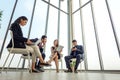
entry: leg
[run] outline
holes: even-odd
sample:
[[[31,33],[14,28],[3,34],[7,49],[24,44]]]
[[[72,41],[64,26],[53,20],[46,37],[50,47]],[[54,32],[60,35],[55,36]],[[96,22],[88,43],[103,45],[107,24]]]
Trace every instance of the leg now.
[[[44,72],[45,71],[42,65],[39,64],[41,64],[39,59],[37,57],[36,64],[36,69],[40,71],[40,72]],[[44,60],[46,56],[45,53],[42,53],[42,56],[43,60]]]
[[[34,50],[36,57],[38,57],[41,63],[45,63],[43,59],[40,51],[39,52],[39,47],[36,45],[32,45],[34,46],[31,46]]]
[[[40,67],[40,60],[38,58],[36,61],[36,67]],[[46,56],[45,53],[42,53],[42,56],[43,60],[44,60]]]
[[[54,54],[50,59],[48,62],[49,63],[51,63],[57,56],[58,58],[57,52],[55,53]]]
[[[40,65],[40,60],[38,58],[36,61],[36,69],[42,72],[44,72],[44,69],[42,65]],[[46,56],[45,53],[42,53],[42,56],[43,60],[44,60]]]
[[[70,66],[70,59],[74,58],[72,57],[74,56],[65,56],[66,67],[69,69],[71,69]]]
[[[43,60],[44,60],[46,56],[45,53],[42,53]]]
[[[35,67],[35,63],[36,59],[34,51],[32,47],[28,46],[26,46],[26,49],[29,50],[30,53],[32,53],[32,68],[34,71]]]
[[[76,71],[78,67],[80,62],[80,57],[81,57],[79,53],[77,56],[76,54],[76,62],[75,69]]]
[[[58,56],[56,56],[54,60],[55,62],[56,68],[56,72],[59,72],[59,67]]]

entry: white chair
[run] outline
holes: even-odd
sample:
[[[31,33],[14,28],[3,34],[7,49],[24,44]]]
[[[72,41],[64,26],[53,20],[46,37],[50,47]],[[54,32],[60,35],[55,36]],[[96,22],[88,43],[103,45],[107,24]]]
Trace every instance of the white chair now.
[[[62,60],[63,54],[59,55],[61,56],[59,60],[57,61],[61,62],[61,70],[63,70],[63,61]]]
[[[73,73],[74,71],[74,67],[76,66],[72,63],[75,62],[76,64],[76,58],[72,58],[71,60],[72,64],[70,64],[75,66],[71,66]],[[80,59],[80,71],[82,71],[82,63],[81,62],[85,61],[84,60],[84,54],[83,57]]]
[[[28,58],[28,56],[25,56],[23,55],[21,56],[16,69],[18,69],[21,61],[23,59],[27,60]],[[30,58],[31,59],[32,59],[31,55]],[[28,67],[29,69],[29,64]]]
[[[83,59],[81,59],[80,64],[80,70],[82,73],[82,64],[83,66],[82,62],[85,60]]]
[[[28,70],[31,70],[30,63],[30,54],[29,50],[20,48],[14,48],[14,41],[13,37],[13,33],[10,29],[10,33],[12,40],[12,47],[10,48],[8,48],[9,53],[5,61],[1,70],[1,73],[3,71],[8,59],[10,55],[10,54],[14,54],[13,55],[7,68],[8,70],[10,66],[13,59],[16,53],[17,54],[28,54],[27,58],[28,56],[28,63],[29,67]],[[6,71],[7,71],[7,70],[6,69]]]

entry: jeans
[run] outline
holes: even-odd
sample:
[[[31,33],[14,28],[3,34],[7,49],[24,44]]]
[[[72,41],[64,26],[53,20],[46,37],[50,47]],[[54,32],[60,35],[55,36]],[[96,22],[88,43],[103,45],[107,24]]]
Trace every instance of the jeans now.
[[[82,54],[78,54],[75,56],[71,55],[67,56],[65,56],[66,67],[69,69],[71,69],[70,66],[70,59],[75,58],[76,58],[75,71],[78,67],[80,62],[81,57],[82,59]]]
[[[35,67],[38,68],[40,68],[40,62],[38,58],[37,57]],[[44,60],[46,56],[45,53],[41,53],[43,60]]]

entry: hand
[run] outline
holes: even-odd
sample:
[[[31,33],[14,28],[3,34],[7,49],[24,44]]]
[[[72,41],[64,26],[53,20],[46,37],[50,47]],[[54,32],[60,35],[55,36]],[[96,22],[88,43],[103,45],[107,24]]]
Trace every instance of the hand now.
[[[78,49],[76,48],[72,48],[72,51],[76,51]]]
[[[54,48],[56,47],[51,47],[52,50],[56,49]]]
[[[46,43],[46,41],[44,41],[43,44],[44,46]]]
[[[28,44],[32,44],[33,42],[28,39],[26,43]]]

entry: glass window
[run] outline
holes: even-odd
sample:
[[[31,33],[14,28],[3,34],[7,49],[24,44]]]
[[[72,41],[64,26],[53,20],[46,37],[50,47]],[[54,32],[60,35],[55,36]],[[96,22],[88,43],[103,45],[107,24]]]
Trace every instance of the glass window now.
[[[119,63],[119,57],[116,45],[115,40],[112,29],[108,13],[105,2],[104,0],[101,0],[99,4],[97,0],[92,2],[94,3],[94,5],[96,20],[98,31],[100,42],[101,49],[103,61],[105,70],[113,70],[120,69],[120,66],[118,65]],[[112,66],[115,65],[117,66]]]
[[[118,52],[117,47],[115,41],[115,37],[114,37],[112,28],[108,12],[106,5],[105,0],[95,0],[91,2],[93,2],[94,14],[96,23],[96,27],[98,32],[98,36],[100,43],[101,52],[104,66],[105,71],[106,70],[119,70],[120,68],[120,61]],[[82,8],[83,18],[83,24],[85,36],[84,35],[85,40],[87,56],[88,68],[90,70],[100,70],[100,65],[97,47],[95,34],[92,16],[90,3],[88,4]],[[41,36],[45,34],[46,23],[47,9],[48,4],[43,1],[39,0],[37,0],[36,6],[33,19],[31,31],[30,36],[30,38],[41,38]],[[46,61],[49,60],[49,57],[51,53],[50,49],[53,44],[53,40],[57,39],[58,33],[58,9],[57,9],[50,5],[48,22],[47,37],[47,41],[45,53],[46,53]],[[26,26],[22,28],[24,36],[24,37],[28,37],[28,33],[30,25],[31,17],[34,1],[35,0],[18,0],[18,2],[12,21],[13,24],[14,20],[20,16],[24,16],[28,17],[28,22]],[[3,10],[3,14],[1,23],[0,34],[0,49],[1,49],[4,38],[8,25],[12,11],[15,1],[16,0],[5,0],[0,3],[0,10]],[[60,35],[59,39],[60,45],[64,45],[63,54],[63,68],[66,69],[66,65],[64,60],[64,56],[68,55],[68,26],[68,14],[66,14],[62,12],[60,12]],[[118,41],[120,41],[120,37],[118,35],[120,35],[119,27],[120,23],[119,24],[120,18],[119,1],[117,0],[111,1],[113,0],[108,0],[109,5],[110,7],[113,20],[115,28],[118,38]],[[78,42],[78,44],[83,45],[82,33],[81,24],[80,9],[79,11],[73,14],[73,25],[74,37]],[[8,54],[6,47],[9,42],[10,38],[10,34],[9,32],[4,46],[4,47],[2,56],[0,62],[0,66],[2,66],[4,61]],[[20,58],[20,55],[15,55],[14,59],[11,65],[11,67],[16,67]],[[67,12],[68,6],[67,4],[68,0],[63,0],[65,1],[61,1],[61,9]],[[77,10],[79,7],[79,0],[73,0],[73,7],[72,5],[73,12]],[[59,2],[58,1],[50,0],[50,3],[58,7]],[[83,5],[90,0],[81,0],[81,4]],[[54,63],[52,63],[52,68],[54,69],[56,68]],[[12,57],[12,54],[7,63],[8,66],[8,63]],[[27,64],[26,62],[25,67],[27,67],[28,63]],[[20,65],[21,67],[22,65],[22,61]],[[8,6],[4,5],[9,5],[9,8]],[[84,65],[83,68],[84,70]]]

